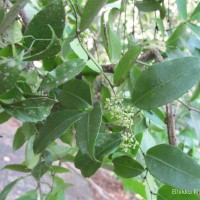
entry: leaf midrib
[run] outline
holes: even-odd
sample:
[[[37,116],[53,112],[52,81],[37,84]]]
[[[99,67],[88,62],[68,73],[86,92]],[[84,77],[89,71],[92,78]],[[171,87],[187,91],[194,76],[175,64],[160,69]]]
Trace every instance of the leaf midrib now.
[[[176,76],[174,76],[174,77],[170,79],[165,82],[164,82],[161,84],[157,85],[143,95],[139,98],[138,99],[138,100],[133,103],[135,104],[139,101],[145,97],[150,93],[157,88],[159,88],[159,87],[164,85],[168,83],[169,82],[170,82],[183,75],[184,73],[185,75],[185,71],[181,73]]]
[[[176,171],[178,171],[178,172],[186,175],[190,177],[194,177],[194,179],[198,180],[199,184],[200,182],[200,178],[198,178],[192,174],[192,175],[187,173],[187,172],[184,171],[179,169],[180,168],[175,168],[175,167],[167,163],[160,159],[156,158],[156,157],[149,154],[147,154],[147,158],[148,157],[152,158],[161,163],[169,167],[170,167]]]

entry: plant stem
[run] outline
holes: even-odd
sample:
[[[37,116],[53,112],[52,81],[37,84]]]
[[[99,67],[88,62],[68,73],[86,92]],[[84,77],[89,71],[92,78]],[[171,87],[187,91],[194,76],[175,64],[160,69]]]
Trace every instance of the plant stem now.
[[[2,34],[15,19],[23,8],[29,1],[30,0],[18,0],[13,6],[10,10],[6,15],[6,16],[2,22],[0,28],[0,34]]]
[[[176,100],[183,105],[187,108],[188,108],[189,111],[193,111],[198,112],[200,113],[200,109],[199,109],[192,107],[189,105],[179,100]]]

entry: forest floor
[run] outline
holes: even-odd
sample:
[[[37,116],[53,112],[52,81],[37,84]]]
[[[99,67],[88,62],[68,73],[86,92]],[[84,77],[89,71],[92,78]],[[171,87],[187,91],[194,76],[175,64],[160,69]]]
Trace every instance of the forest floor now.
[[[83,178],[78,170],[70,163],[64,164],[69,168],[70,172],[62,176],[66,182],[73,185],[66,190],[66,200],[132,200],[135,198],[124,193],[122,185],[119,181],[114,178],[110,172],[103,170],[99,170],[94,176],[89,179]],[[0,139],[0,169],[9,164],[21,164],[24,160],[24,147],[14,153],[12,149],[12,144],[15,132],[20,125],[20,123],[14,119],[10,119],[9,121],[5,123],[0,125],[0,136],[2,136]],[[14,200],[18,197],[23,194],[27,191],[32,190],[36,188],[36,182],[30,176],[24,180],[19,182],[9,195],[8,200]],[[12,181],[25,174],[19,172],[8,170],[1,170],[0,175],[0,192],[4,187],[5,185]]]

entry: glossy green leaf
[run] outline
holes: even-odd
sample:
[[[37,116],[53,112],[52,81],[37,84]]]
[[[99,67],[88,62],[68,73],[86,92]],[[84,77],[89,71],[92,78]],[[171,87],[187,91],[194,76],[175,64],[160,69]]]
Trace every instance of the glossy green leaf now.
[[[68,173],[70,170],[64,167],[58,166],[51,166],[50,169],[52,172],[57,173]]]
[[[95,157],[99,160],[103,159],[103,157],[112,153],[118,149],[122,141],[122,137],[121,134],[116,133],[110,134],[103,133],[98,135],[95,146]]]
[[[199,195],[192,192],[185,190],[179,190],[171,187],[167,185],[164,185],[160,188],[159,189],[157,195],[157,200],[182,200],[186,199],[191,200],[200,200],[200,196],[197,196]],[[196,193],[198,192],[197,190]]]
[[[37,198],[37,194],[36,190],[32,190],[27,192],[24,194],[24,195],[16,199],[17,200],[36,200]]]
[[[56,35],[55,34],[54,30],[50,27],[48,28],[51,29],[52,33],[52,38],[50,42],[46,48],[40,52],[30,55],[29,55],[23,59],[25,60],[23,61],[28,61],[43,60],[43,59],[51,57],[57,54],[61,49],[59,41]]]
[[[36,128],[34,124],[32,123],[23,123],[23,125],[19,128],[18,128],[16,133],[15,134],[13,142],[13,149],[14,151],[20,148],[26,141],[30,139],[30,137],[36,133]]]
[[[20,164],[10,164],[12,165],[7,165],[2,169],[7,169],[20,172],[25,172],[26,173],[31,172],[31,169],[28,169],[27,166]]]
[[[43,80],[40,87],[43,88],[48,89],[52,89],[57,87],[61,85],[70,80],[76,76],[82,71],[85,66],[85,61],[81,59],[75,59],[64,63],[58,66],[52,71],[47,74]]]
[[[81,174],[85,177],[89,177],[93,175],[100,167],[101,166],[101,162],[98,162],[91,159],[88,155],[80,153],[82,152],[80,151],[78,151],[77,155],[76,155],[74,163],[76,168],[80,169],[81,170]]]
[[[14,88],[15,85],[19,77],[20,73],[19,67],[17,66],[17,62],[13,60],[7,60],[9,61],[4,61],[0,63],[0,95],[1,95],[6,92],[7,92],[13,88]]]
[[[134,149],[131,149],[131,153],[133,157],[136,157],[138,153],[138,151],[140,147],[140,145],[142,141],[143,137],[143,133],[142,132],[135,135],[135,139],[138,143],[135,147]]]
[[[116,9],[112,9],[109,14],[109,20],[106,25],[107,35],[107,39],[106,43],[107,47],[106,47],[109,58],[111,61],[111,62],[115,63],[119,61],[121,54],[122,47],[121,44],[119,34],[115,31],[112,23],[116,13]]]
[[[38,180],[47,172],[50,167],[50,166],[47,162],[43,161],[40,162],[33,168],[32,173],[31,173],[33,177],[37,180]]]
[[[133,68],[134,63],[140,54],[142,50],[142,48],[139,44],[138,46],[133,47],[127,51],[118,64],[115,68],[114,75],[114,83],[117,87],[118,86],[124,82],[127,78],[129,75],[131,68],[132,66]]]
[[[79,28],[81,32],[82,32],[89,27],[89,26],[98,13],[107,1],[108,0],[87,0],[86,4],[83,10],[83,13],[81,19],[80,26]]]
[[[154,0],[147,0],[149,1],[144,0],[142,1],[137,1],[135,2],[135,6],[137,7],[139,11],[146,12],[150,12],[155,11],[161,9],[160,3]]]
[[[0,124],[1,124],[9,120],[11,116],[4,111],[0,113]]]
[[[190,99],[191,102],[195,100],[200,97],[200,82],[199,82],[196,87]]]
[[[153,147],[147,151],[145,159],[148,169],[153,176],[161,182],[176,188],[181,189],[185,189],[193,191],[195,189],[199,190],[200,188],[200,167],[197,163],[197,162],[177,148],[173,146],[165,144],[161,144],[154,147]]]
[[[108,51],[108,36],[107,27],[105,19],[105,16],[106,12],[103,12],[101,16],[101,36],[104,47],[106,50],[107,53]]]
[[[197,25],[192,23],[188,23],[189,28],[190,28],[195,35],[200,38],[200,26]]]
[[[122,157],[118,157],[113,160],[114,167],[114,171],[116,174],[125,178],[129,178],[137,176],[143,173],[144,171],[144,169],[142,165],[135,160],[130,157],[126,156],[120,156]]]
[[[187,0],[176,0],[176,2],[178,9],[179,14],[181,18],[185,21],[187,21]]]
[[[134,179],[127,179],[123,178],[122,181],[123,187],[125,191],[129,191],[133,193],[138,194],[145,199],[147,198],[146,195],[145,187],[144,184],[143,184],[140,182]]]
[[[35,139],[35,135],[33,135],[28,141],[26,145],[25,152],[25,164],[27,167],[28,168],[33,169],[39,161],[40,159],[40,154],[34,154],[33,149],[33,143]]]
[[[81,110],[79,111],[90,110],[92,107],[92,99],[91,95],[90,86],[86,83],[83,81],[77,80],[73,80],[68,82],[64,85],[64,86],[62,90],[58,96],[59,102],[68,110]]]
[[[78,120],[79,120],[82,115],[83,114],[77,111],[68,111],[64,110],[62,111],[58,111],[54,113],[51,114],[47,119],[44,124],[36,138],[34,142],[34,152],[37,154],[41,152],[51,143],[65,133],[66,130],[70,128],[70,126],[76,122]]]
[[[73,160],[69,160],[72,161],[74,160],[71,158],[74,158],[73,155],[71,155],[70,147],[65,145],[60,145],[56,143],[53,143],[51,144],[47,147],[47,151],[51,153],[51,156],[54,161],[59,160],[61,160],[65,158],[66,157],[70,158],[69,157]]]
[[[139,107],[139,108],[148,110],[164,105],[177,99],[185,93],[199,80],[200,74],[200,59],[193,57],[187,57],[155,64],[147,69],[148,70],[143,71],[138,80],[133,90],[132,95],[132,100],[135,106]]]
[[[95,61],[90,60],[92,59],[88,60],[88,55],[94,60],[96,60],[95,59],[91,53],[86,49],[83,49],[83,48],[79,41],[77,40],[79,39],[74,39],[70,44],[71,49],[74,51],[74,52],[79,58],[84,60],[87,61],[86,66],[87,66],[94,71],[98,73],[99,73],[102,71],[98,68],[101,66],[96,66],[98,65],[93,62]]]
[[[88,155],[91,159],[96,160],[95,155],[95,144],[97,137],[98,136],[102,118],[102,110],[101,105],[98,101],[96,104],[95,102],[93,109],[88,113],[83,116],[80,120],[77,127],[76,137],[76,141],[79,148],[82,153]]]
[[[51,27],[55,33],[55,34],[57,38],[61,38],[63,34],[63,31],[65,23],[65,14],[64,7],[61,0],[57,0],[59,1],[55,1],[47,6],[36,15],[34,17],[31,21],[26,28],[24,35],[25,36],[24,40],[24,44],[27,48],[31,48],[31,55],[34,55],[39,53],[43,51],[48,47],[52,40],[52,30],[49,28]]]
[[[200,20],[200,1],[197,6],[193,12],[190,18],[192,20]]]
[[[23,178],[19,178],[14,181],[5,186],[3,190],[1,191],[0,196],[0,200],[6,200],[8,195],[16,184]]]
[[[42,121],[47,118],[47,117],[50,113],[51,109],[55,102],[54,100],[43,97],[38,97],[40,98],[30,98],[22,101],[7,105],[2,105],[2,106],[7,113],[14,117],[22,122],[35,122]]]
[[[142,70],[138,67],[134,65],[131,69],[130,74],[129,81],[129,85],[131,91],[132,89],[135,85],[138,79],[142,72]]]
[[[111,98],[111,93],[109,88],[104,85],[103,85],[100,92],[101,97],[100,95],[100,101],[101,101],[104,106],[106,102],[107,97],[108,98]]]
[[[178,44],[179,44],[183,34],[185,33],[187,28],[186,24],[182,23],[175,29],[175,30],[172,34],[168,39],[166,43],[167,47],[170,48],[176,48]]]

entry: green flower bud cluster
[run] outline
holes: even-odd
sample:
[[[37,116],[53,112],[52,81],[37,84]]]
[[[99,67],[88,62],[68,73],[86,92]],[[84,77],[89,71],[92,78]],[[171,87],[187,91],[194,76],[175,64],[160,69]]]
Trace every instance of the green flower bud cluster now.
[[[131,129],[131,128],[133,124],[133,120],[134,114],[133,107],[129,106],[125,106],[121,103],[123,103],[123,99],[121,99],[117,97],[112,97],[111,99],[107,98],[105,108],[109,110],[111,114],[112,118],[116,118],[119,122],[119,126],[120,125],[129,129]]]
[[[127,130],[131,130],[132,125],[133,127],[134,108],[130,106],[124,106],[123,103],[123,99],[121,99],[117,97],[112,97],[111,99],[107,98],[106,101],[105,108],[108,109],[111,114],[112,118],[113,118],[117,119],[118,125],[120,125],[126,128],[126,132],[122,134],[122,140],[121,147],[124,152],[128,152],[131,149],[135,149],[138,143],[133,134],[132,134]]]
[[[135,138],[134,135],[128,132],[125,132],[122,136],[122,140],[121,147],[124,152],[128,152],[129,149],[135,149],[138,144],[138,142]]]

